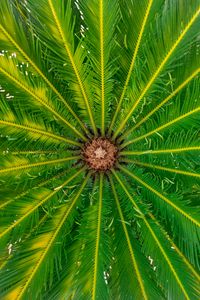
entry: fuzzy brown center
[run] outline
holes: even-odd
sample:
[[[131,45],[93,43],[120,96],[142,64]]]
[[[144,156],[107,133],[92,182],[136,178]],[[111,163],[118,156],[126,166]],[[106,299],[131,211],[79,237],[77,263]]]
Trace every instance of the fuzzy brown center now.
[[[89,167],[89,168],[93,169],[97,171],[106,171],[112,168],[116,162],[117,156],[117,147],[109,140],[105,138],[95,138],[90,142],[86,143],[83,152],[83,157],[85,162]]]

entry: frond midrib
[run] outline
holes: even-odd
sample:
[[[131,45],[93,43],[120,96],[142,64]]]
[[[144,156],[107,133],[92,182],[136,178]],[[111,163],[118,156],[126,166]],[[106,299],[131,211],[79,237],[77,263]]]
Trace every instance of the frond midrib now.
[[[132,247],[131,244],[130,238],[128,233],[122,211],[120,205],[119,201],[113,181],[111,176],[110,175],[111,188],[112,186],[113,193],[116,203],[118,211],[120,218],[120,222],[123,228],[129,251],[133,265],[133,269],[135,270],[138,282],[140,286],[143,297],[146,300],[148,300],[148,298],[144,285],[141,274],[140,273],[137,261]]]
[[[64,163],[71,160],[75,160],[80,159],[80,156],[70,156],[72,157],[67,157],[59,159],[53,160],[44,161],[40,162],[32,163],[21,165],[21,164],[17,166],[7,167],[9,168],[0,169],[0,174],[1,174],[18,170],[21,170],[31,168],[38,167],[46,165],[55,164]]]
[[[100,55],[101,81],[101,100],[102,114],[101,119],[102,117],[101,124],[102,136],[106,135],[105,134],[105,86],[104,67],[104,14],[103,9],[104,11],[103,1],[105,0],[100,0],[99,4],[100,26]]]
[[[100,174],[99,185],[99,197],[98,210],[97,225],[97,229],[95,247],[94,263],[93,274],[92,293],[92,300],[95,300],[96,298],[96,290],[97,278],[99,259],[99,249],[101,232],[101,228],[102,224],[101,225],[102,215],[102,205],[103,187],[103,181],[104,177],[102,173]]]
[[[27,54],[13,38],[5,29],[0,23],[0,28],[4,34],[8,39],[16,48],[33,68],[41,77],[59,98],[69,111],[78,122],[81,126],[84,131],[88,134],[88,132],[87,130],[80,119],[79,119],[77,115],[68,104],[63,97],[55,87],[48,79],[45,75],[38,67],[33,61]]]
[[[166,197],[144,181],[140,178],[125,168],[121,166],[118,167],[125,173],[134,179],[145,187],[149,190],[154,194],[156,195],[169,205],[174,208],[177,212],[184,216],[185,218],[189,220],[198,227],[200,227],[200,223],[190,215],[183,210],[174,203],[171,201]]]
[[[50,132],[42,130],[40,130],[37,128],[27,125],[20,124],[13,122],[4,120],[0,120],[0,125],[6,125],[17,128],[22,129],[28,131],[32,131],[30,132],[36,133],[43,136],[48,136],[54,139],[59,140],[68,144],[68,143],[76,146],[80,146],[81,144],[77,142],[71,140],[63,137],[59,135],[54,134]]]
[[[26,93],[30,95],[45,107],[51,112],[68,127],[78,135],[81,139],[86,140],[86,138],[73,126],[64,118],[51,106],[46,102],[46,100],[37,95],[34,91],[34,90],[27,86],[17,78],[1,67],[0,68],[0,72],[1,72],[18,86],[23,89]]]
[[[40,201],[39,202],[39,203],[32,208],[17,221],[12,224],[4,231],[0,234],[0,239],[4,236],[14,228],[18,225],[25,219],[29,216],[40,207],[50,199],[57,193],[65,186],[80,174],[83,170],[84,169],[80,169],[77,173],[74,174],[69,178],[61,185],[60,185],[56,188],[46,197]]]
[[[96,135],[97,135],[97,131],[92,112],[86,92],[78,70],[73,58],[72,54],[68,46],[68,44],[65,38],[65,36],[62,28],[56,13],[52,0],[48,0],[49,6],[51,10],[52,14],[56,24],[57,28],[62,40],[63,40],[63,44],[64,46],[70,61],[72,67],[76,76],[78,83],[80,87],[81,92],[83,96],[84,101],[87,108],[88,113],[91,123],[93,129]]]
[[[108,133],[110,134],[115,122],[116,118],[118,114],[123,100],[126,92],[127,87],[129,83],[131,75],[132,74],[136,59],[140,46],[143,35],[148,18],[153,2],[153,0],[150,0],[148,3],[144,16],[142,24],[138,37],[136,45],[131,61],[129,69],[127,74],[125,83],[120,97],[113,117],[110,125]]]
[[[151,154],[155,154],[172,153],[184,152],[191,151],[198,151],[200,150],[200,146],[195,146],[189,147],[190,146],[186,147],[174,148],[154,150],[134,151],[121,151],[121,155],[127,156],[132,155],[140,155]]]
[[[47,255],[49,250],[50,250],[60,231],[66,221],[82,192],[85,186],[86,185],[90,175],[88,173],[88,175],[84,180],[80,188],[71,203],[68,208],[68,205],[64,212],[57,227],[53,230],[52,235],[48,241],[47,245],[36,265],[32,271],[29,278],[28,279],[16,299],[18,300],[23,298],[23,296],[30,284],[41,265]],[[74,177],[69,181],[69,180],[62,184],[62,186],[64,186],[68,184]]]
[[[165,171],[174,173],[188,176],[200,178],[200,174],[192,172],[186,171],[187,170],[182,170],[174,168],[169,168],[158,165],[151,164],[142,162],[135,160],[126,159],[122,159],[122,161],[129,163],[133,163],[137,165],[149,168]]]
[[[160,126],[145,134],[133,139],[128,141],[123,144],[123,147],[125,147],[129,145],[139,141],[152,135],[155,133],[157,133],[162,130],[190,116],[199,112],[200,111],[200,107],[198,107],[188,112],[183,114],[176,118]]]
[[[137,129],[141,124],[142,124],[165,104],[170,100],[183,89],[185,88],[187,84],[191,81],[199,74],[200,70],[200,68],[197,68],[194,72],[179,85],[175,90],[162,101],[153,109],[143,118],[129,130],[126,131],[126,136]]]
[[[175,278],[183,293],[187,300],[191,300],[190,299],[181,281],[178,276],[178,275],[173,266],[173,265],[168,257],[159,241],[156,236],[150,225],[145,216],[146,215],[143,215],[139,207],[136,203],[133,198],[130,194],[125,186],[116,173],[116,172],[113,171],[114,176],[122,187],[124,191],[130,200],[133,204],[133,205],[141,215],[144,222],[144,223],[148,229],[152,236],[159,248],[171,270]]]

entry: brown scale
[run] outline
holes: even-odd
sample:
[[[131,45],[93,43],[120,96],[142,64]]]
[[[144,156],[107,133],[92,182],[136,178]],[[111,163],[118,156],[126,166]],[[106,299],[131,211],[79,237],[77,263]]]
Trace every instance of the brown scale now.
[[[110,169],[115,165],[117,158],[117,152],[118,152],[117,148],[112,142],[105,138],[95,138],[90,142],[86,143],[82,153],[84,158],[84,160],[89,167],[89,168],[93,169],[97,171],[106,171]]]

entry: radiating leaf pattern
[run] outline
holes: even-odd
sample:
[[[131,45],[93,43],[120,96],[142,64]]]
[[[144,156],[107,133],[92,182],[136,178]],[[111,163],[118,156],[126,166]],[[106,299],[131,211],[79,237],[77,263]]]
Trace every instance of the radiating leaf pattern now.
[[[105,300],[178,299],[197,300],[200,296],[200,97],[200,0],[129,0],[0,0],[0,227],[0,300],[50,299]]]

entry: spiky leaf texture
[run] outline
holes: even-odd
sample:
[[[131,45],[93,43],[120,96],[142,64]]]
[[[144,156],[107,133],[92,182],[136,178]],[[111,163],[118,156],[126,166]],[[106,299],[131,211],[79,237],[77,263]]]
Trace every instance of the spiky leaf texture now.
[[[200,68],[200,0],[39,0],[0,0],[0,9],[0,300],[52,299],[115,300],[199,299],[200,295],[200,244]],[[117,162],[106,172],[93,170],[84,161],[83,152],[88,142],[99,136],[113,142],[118,148]]]

